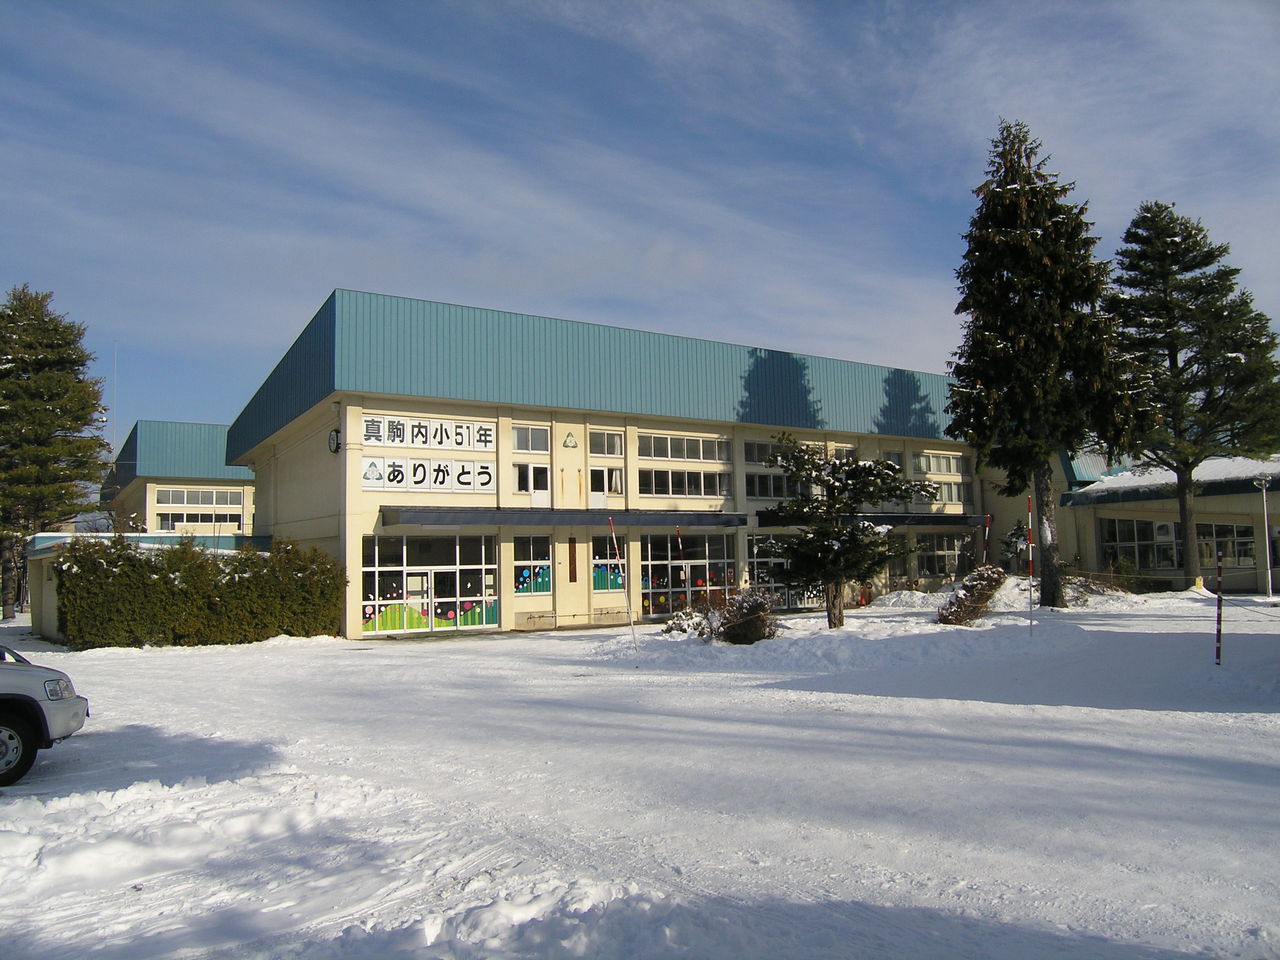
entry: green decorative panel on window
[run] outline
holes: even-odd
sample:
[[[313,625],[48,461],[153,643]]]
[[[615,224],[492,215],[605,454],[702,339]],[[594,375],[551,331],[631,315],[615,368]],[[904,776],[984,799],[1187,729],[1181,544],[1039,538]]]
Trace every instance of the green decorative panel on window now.
[[[552,592],[551,548],[549,537],[514,537],[515,565],[513,578],[515,595],[548,594]]]
[[[625,588],[625,577],[623,567],[625,560],[626,545],[619,540],[615,553],[613,537],[605,536],[593,536],[592,541],[592,591],[619,591]]]

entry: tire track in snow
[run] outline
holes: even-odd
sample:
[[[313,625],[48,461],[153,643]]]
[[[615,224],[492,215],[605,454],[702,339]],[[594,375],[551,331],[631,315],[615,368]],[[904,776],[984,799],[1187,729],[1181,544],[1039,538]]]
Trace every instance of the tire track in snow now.
[[[28,798],[9,810],[13,819],[0,819],[0,836],[14,835],[13,854],[0,856],[0,903],[11,922],[6,937],[6,960],[82,956],[83,941],[59,941],[59,931],[82,932],[87,925],[97,929],[93,957],[138,960],[183,950],[204,951],[229,948],[256,941],[297,938],[304,931],[333,930],[365,918],[421,909],[423,902],[459,902],[480,877],[493,877],[520,866],[502,842],[480,836],[471,821],[436,819],[437,806],[409,792],[384,789],[345,779],[320,780],[287,771],[214,785],[141,783],[116,792],[79,794],[44,802]],[[111,923],[94,921],[104,897],[112,899]]]

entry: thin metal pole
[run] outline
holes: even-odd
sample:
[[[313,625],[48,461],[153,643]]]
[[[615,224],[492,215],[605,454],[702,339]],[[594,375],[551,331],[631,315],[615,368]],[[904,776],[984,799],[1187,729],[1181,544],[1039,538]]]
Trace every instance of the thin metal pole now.
[[[1034,635],[1034,599],[1033,595],[1034,565],[1033,507],[1032,496],[1028,495],[1027,500],[1027,517],[1028,578],[1029,616],[1029,635]]]
[[[112,393],[111,425],[112,429],[111,444],[113,458],[117,452],[118,397],[118,341],[114,341],[113,346]]]
[[[1033,515],[1032,496],[1027,496],[1027,536],[1026,536],[1028,552],[1028,572],[1029,578],[1034,577],[1034,556]]]
[[[1223,606],[1222,595],[1222,553],[1220,549],[1217,553],[1217,610],[1216,633],[1215,664],[1221,667],[1222,659],[1222,610]]]
[[[1266,566],[1265,570],[1266,592],[1268,600],[1273,599],[1272,574],[1272,561],[1267,494],[1267,486],[1271,478],[1267,477],[1267,482],[1262,488],[1265,558]]]

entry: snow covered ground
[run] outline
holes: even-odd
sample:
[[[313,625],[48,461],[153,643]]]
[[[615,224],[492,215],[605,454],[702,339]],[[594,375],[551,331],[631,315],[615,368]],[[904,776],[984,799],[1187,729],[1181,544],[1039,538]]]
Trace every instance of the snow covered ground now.
[[[973,629],[932,624],[934,599],[907,594],[850,615],[845,630],[828,632],[819,617],[790,618],[780,638],[745,648],[673,640],[646,626],[635,645],[626,629],[424,642],[279,639],[252,646],[60,652],[7,626],[3,640],[70,674],[94,711],[84,732],[44,753],[25,782],[0,792],[0,954],[4,959],[197,957],[326,960],[509,958],[951,958],[1135,960],[1280,956],[1280,606],[1240,599],[1227,606],[1223,667],[1213,666],[1214,600],[1193,593],[1107,599],[1028,620],[1024,593],[1006,592],[1002,611]]]

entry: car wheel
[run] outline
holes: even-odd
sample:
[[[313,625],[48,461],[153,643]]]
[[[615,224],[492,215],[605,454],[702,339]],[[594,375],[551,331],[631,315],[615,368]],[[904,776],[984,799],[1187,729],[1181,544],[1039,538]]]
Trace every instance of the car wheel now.
[[[18,717],[8,716],[0,716],[0,786],[7,786],[16,783],[28,772],[35,760],[37,749],[35,735],[28,723]]]

